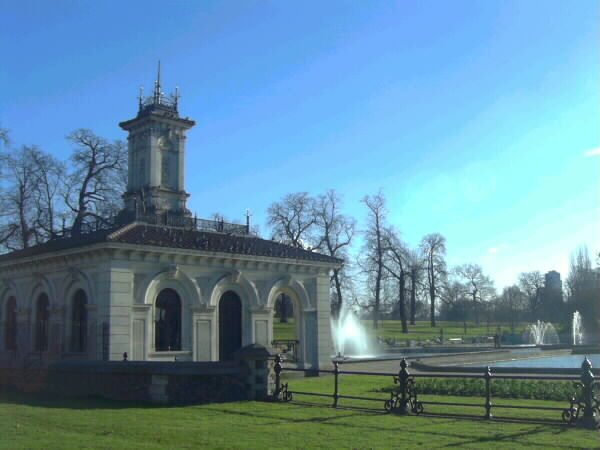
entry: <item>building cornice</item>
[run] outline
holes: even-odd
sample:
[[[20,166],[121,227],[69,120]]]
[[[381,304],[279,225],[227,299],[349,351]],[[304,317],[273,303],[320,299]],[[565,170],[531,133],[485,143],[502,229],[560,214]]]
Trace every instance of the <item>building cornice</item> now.
[[[112,242],[102,242],[86,246],[34,255],[0,262],[0,271],[5,272],[25,270],[38,270],[47,265],[62,265],[69,266],[101,262],[105,263],[122,261],[148,263],[160,263],[169,262],[186,265],[197,265],[233,269],[256,270],[265,270],[281,272],[297,272],[326,274],[331,270],[339,267],[339,264],[320,261],[239,254],[189,249],[171,248]]]

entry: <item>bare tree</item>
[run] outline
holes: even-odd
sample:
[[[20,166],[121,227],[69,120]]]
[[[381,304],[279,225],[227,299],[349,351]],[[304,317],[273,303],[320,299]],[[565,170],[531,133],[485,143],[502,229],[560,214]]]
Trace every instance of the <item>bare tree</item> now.
[[[416,321],[417,299],[417,292],[423,289],[422,275],[425,268],[424,261],[421,255],[416,250],[409,250],[408,255],[408,275],[410,282],[410,310],[409,314],[410,318],[410,324],[415,325]]]
[[[279,202],[275,202],[271,204],[267,211],[269,224],[272,228],[273,232],[273,238],[298,248],[303,248],[308,250],[312,250],[318,247],[318,243],[314,243],[315,240],[312,234],[315,222],[314,209],[315,200],[309,196],[307,192],[290,193],[283,197]]]
[[[77,146],[71,155],[72,171],[66,180],[64,200],[72,218],[71,234],[79,234],[82,230],[83,224],[91,220],[102,223],[107,223],[109,217],[116,214],[122,207],[120,196],[124,191],[124,184],[127,162],[127,149],[123,142],[117,141],[109,142],[86,129],[77,129],[66,137]]]
[[[458,276],[462,278],[472,301],[476,324],[480,323],[479,309],[481,302],[489,298],[494,292],[493,282],[488,276],[484,275],[480,265],[467,263],[459,266],[455,268],[455,271]]]
[[[528,272],[519,273],[519,281],[518,285],[527,298],[529,314],[531,320],[536,320],[539,316],[539,311],[541,306],[542,294],[544,286],[544,278],[540,271],[532,271]]]
[[[385,247],[388,257],[384,259],[384,266],[389,274],[397,281],[398,293],[398,299],[397,308],[400,318],[403,333],[408,333],[408,328],[406,310],[406,280],[409,267],[409,256],[406,244],[400,239],[398,231],[389,228],[384,235]]]
[[[430,306],[430,322],[432,327],[436,327],[435,314],[435,302],[437,294],[440,288],[440,283],[446,273],[446,265],[444,257],[446,252],[445,237],[438,233],[432,233],[423,237],[420,244],[420,248],[424,256],[427,279],[427,287],[429,292]]]
[[[365,196],[361,201],[367,206],[368,212],[367,223],[367,227],[364,233],[363,257],[359,263],[363,271],[372,285],[373,299],[372,307],[373,317],[373,328],[377,329],[379,326],[379,317],[381,309],[382,287],[382,283],[384,276],[384,267],[385,249],[384,234],[387,211],[385,207],[385,199],[381,191],[373,196]]]
[[[314,203],[314,207],[313,211],[314,217],[315,231],[317,235],[318,249],[322,252],[331,256],[343,259],[347,259],[347,251],[352,242],[355,232],[355,220],[351,217],[343,215],[339,210],[341,201],[335,190],[331,189],[318,197]],[[342,285],[345,278],[343,268],[333,269],[332,279],[335,295],[334,315],[337,316],[341,310],[343,302]]]
[[[4,146],[8,146],[10,142],[9,134],[9,130],[4,128],[0,128],[0,142],[4,144]]]
[[[525,295],[517,285],[513,285],[504,288],[501,298],[501,302],[508,313],[508,319],[511,328],[511,332],[514,333],[518,320],[519,312],[522,308],[524,301]]]
[[[64,165],[50,155],[38,151],[32,154],[32,161],[36,168],[37,176],[37,184],[35,190],[36,232],[43,236],[43,240],[51,238],[55,236],[57,231],[57,222],[65,215],[59,203],[60,191],[65,172]]]
[[[600,291],[600,274],[593,269],[591,260],[588,250],[586,246],[581,246],[571,254],[570,259],[569,272],[566,279],[566,289],[569,308],[572,311],[578,310],[581,314],[584,328],[590,335],[597,333],[600,329],[599,293]]]
[[[36,243],[34,230],[35,222],[35,194],[38,177],[37,168],[33,160],[33,156],[38,150],[34,147],[23,146],[19,149],[10,153],[5,153],[0,156],[3,180],[0,201],[1,210],[0,215],[1,222],[0,229],[0,242],[5,249],[12,250],[26,248]]]

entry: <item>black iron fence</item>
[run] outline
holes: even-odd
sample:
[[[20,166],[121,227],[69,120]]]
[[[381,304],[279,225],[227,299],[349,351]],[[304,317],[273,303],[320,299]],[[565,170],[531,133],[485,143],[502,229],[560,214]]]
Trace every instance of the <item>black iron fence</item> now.
[[[485,419],[492,419],[492,409],[515,409],[555,411],[560,419],[566,423],[596,429],[600,415],[600,403],[596,394],[599,384],[596,380],[589,360],[585,358],[582,364],[580,375],[529,375],[495,374],[487,366],[482,374],[424,373],[411,374],[408,370],[406,360],[402,358],[399,373],[348,371],[340,370],[341,361],[333,361],[334,370],[287,368],[283,367],[281,354],[275,357],[275,391],[273,397],[275,401],[289,402],[297,395],[306,395],[332,398],[331,407],[339,408],[341,399],[347,399],[383,402],[383,409],[388,412],[404,415],[411,414],[418,415],[424,413],[428,405],[438,405],[483,408]],[[500,404],[492,403],[492,392],[491,385],[493,380],[512,380],[510,379],[531,380],[550,380],[557,381],[564,380],[573,382],[574,396],[564,400],[570,403],[564,407],[552,407],[548,406]],[[417,379],[422,378],[435,378],[483,379],[485,383],[485,394],[483,403],[471,403],[432,401],[425,401],[419,398]],[[391,391],[389,399],[346,395],[340,394],[340,375],[387,376],[393,377],[395,388]],[[334,378],[333,393],[299,391],[290,389],[289,382],[283,383],[280,376],[283,371],[290,372],[302,372],[332,374]]]

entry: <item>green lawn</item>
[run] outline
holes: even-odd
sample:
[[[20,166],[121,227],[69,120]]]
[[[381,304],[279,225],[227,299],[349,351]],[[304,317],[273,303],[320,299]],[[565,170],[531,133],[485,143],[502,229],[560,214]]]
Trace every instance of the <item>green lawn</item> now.
[[[401,333],[401,322],[398,320],[390,320],[380,321],[380,328],[372,329],[372,320],[364,320],[362,322],[365,329],[370,335],[396,339],[400,345],[407,339],[418,340],[423,340],[439,338],[441,328],[443,331],[445,340],[452,338],[483,336],[493,336],[496,332],[498,326],[503,331],[510,332],[510,327],[508,323],[500,323],[496,322],[490,323],[489,329],[485,322],[481,322],[478,326],[473,322],[467,322],[466,334],[463,322],[437,321],[437,327],[431,327],[429,321],[417,321],[415,325],[409,325],[409,333],[405,334]],[[274,339],[295,339],[295,330],[294,319],[288,319],[288,323],[280,323],[278,318],[274,318],[273,324],[273,333]],[[520,335],[528,324],[524,323],[519,323],[514,331]]]
[[[281,323],[278,318],[273,318],[273,339],[286,339],[291,340],[295,339],[295,325],[294,318],[289,318],[287,323]]]
[[[314,404],[288,403],[241,402],[178,407],[162,407],[94,399],[62,399],[37,395],[0,392],[0,447],[12,449],[27,448],[59,449],[84,448],[165,448],[425,448],[453,447],[458,448],[598,448],[598,431],[579,429],[562,425],[520,423],[449,417],[406,417],[347,408],[336,409],[313,405],[331,400],[317,397],[302,398]],[[340,381],[341,393],[348,395],[365,395],[386,398],[385,394],[374,391],[390,383],[389,377],[343,376]],[[333,377],[288,379],[291,389],[324,392],[331,392]],[[380,408],[381,402],[362,403],[354,400],[341,400],[341,406],[365,406]],[[456,399],[463,402],[481,403],[481,398],[429,396],[428,399],[441,400]],[[469,411],[456,408],[442,412],[482,414],[480,408]],[[538,403],[547,406],[564,406],[564,402],[544,402],[528,400],[527,404]],[[550,412],[529,411],[521,414],[540,417]]]

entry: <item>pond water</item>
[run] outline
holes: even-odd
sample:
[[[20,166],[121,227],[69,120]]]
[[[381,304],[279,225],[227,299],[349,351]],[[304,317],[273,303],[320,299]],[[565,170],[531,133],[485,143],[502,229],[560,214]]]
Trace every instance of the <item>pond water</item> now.
[[[525,367],[548,368],[580,368],[585,356],[590,360],[592,367],[596,368],[600,367],[600,354],[593,354],[589,355],[568,355],[530,358],[517,360],[493,362],[489,363],[490,367]]]

